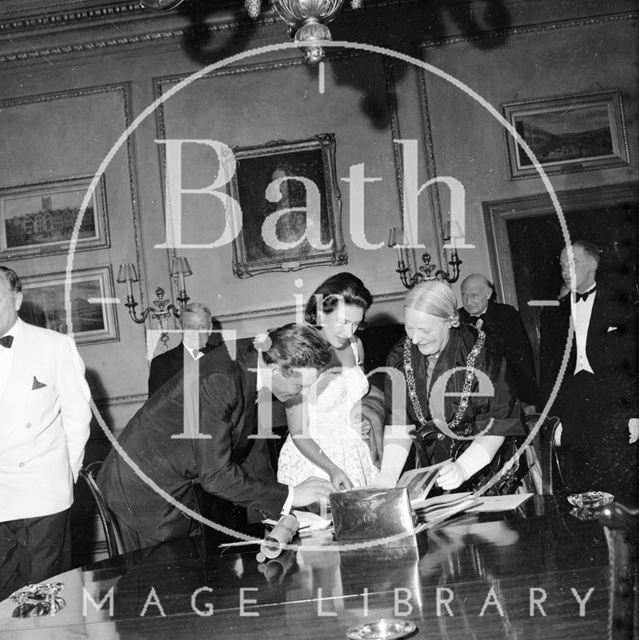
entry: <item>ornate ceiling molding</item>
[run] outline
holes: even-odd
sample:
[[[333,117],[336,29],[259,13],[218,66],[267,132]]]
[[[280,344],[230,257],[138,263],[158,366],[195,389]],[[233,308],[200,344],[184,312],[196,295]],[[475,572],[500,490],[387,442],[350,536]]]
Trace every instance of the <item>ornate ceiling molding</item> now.
[[[72,25],[82,25],[98,21],[111,20],[115,18],[129,18],[133,15],[139,15],[145,13],[138,2],[126,2],[111,6],[61,10],[45,13],[40,13],[0,20],[0,34],[8,32],[14,32]]]
[[[504,36],[508,36],[545,31],[566,29],[620,21],[638,19],[639,13],[631,11],[626,12],[574,19],[569,19],[518,26],[502,29],[450,36],[425,40],[419,44],[420,48],[438,47],[444,45],[463,43],[480,40],[485,40]]]
[[[21,4],[16,0],[14,9],[3,9],[4,18],[0,18],[0,63],[35,62],[55,56],[99,53],[107,49],[181,40],[192,26],[187,15],[182,13],[159,14],[142,9],[136,0],[113,2],[78,0],[51,2],[21,0]],[[424,48],[530,32],[573,27],[636,18],[637,12],[628,11],[604,15],[516,25],[507,28],[471,33],[458,33],[438,38],[423,38],[420,46]],[[247,26],[243,5],[240,0],[221,1],[213,14],[207,15],[205,23],[197,26],[212,33],[244,30]],[[395,11],[410,7],[414,11],[426,11],[427,0],[366,0],[365,11],[372,15],[380,11]],[[253,24],[268,26],[282,23],[270,10],[261,15]],[[453,0],[471,6],[481,4],[482,0]],[[522,0],[504,0],[506,5],[517,6]],[[344,18],[353,10],[345,9]]]

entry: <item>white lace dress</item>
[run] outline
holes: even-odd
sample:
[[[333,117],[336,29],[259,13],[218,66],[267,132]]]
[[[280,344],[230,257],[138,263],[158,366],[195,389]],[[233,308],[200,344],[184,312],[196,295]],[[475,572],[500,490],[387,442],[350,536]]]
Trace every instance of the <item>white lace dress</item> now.
[[[308,436],[313,439],[328,458],[344,471],[355,487],[362,487],[369,483],[377,476],[378,472],[372,461],[369,448],[359,430],[359,426],[351,423],[350,414],[353,407],[368,391],[369,386],[366,376],[360,367],[356,366],[322,374],[315,385],[322,391],[317,393],[313,402],[313,394],[309,394],[305,399],[309,404],[307,408],[309,420]],[[328,474],[311,462],[296,446],[290,433],[282,448],[279,456],[277,477],[279,482],[290,485],[296,485],[311,476],[328,478]]]

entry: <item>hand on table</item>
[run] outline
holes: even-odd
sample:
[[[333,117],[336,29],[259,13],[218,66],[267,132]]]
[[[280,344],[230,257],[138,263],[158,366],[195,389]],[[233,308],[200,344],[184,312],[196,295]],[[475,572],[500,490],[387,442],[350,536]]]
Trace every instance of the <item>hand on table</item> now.
[[[629,444],[633,444],[639,441],[639,418],[630,418],[628,422],[629,438]]]
[[[311,476],[299,484],[293,487],[293,497],[292,506],[297,507],[306,506],[315,502],[327,499],[329,494],[335,491],[330,481],[313,476]]]

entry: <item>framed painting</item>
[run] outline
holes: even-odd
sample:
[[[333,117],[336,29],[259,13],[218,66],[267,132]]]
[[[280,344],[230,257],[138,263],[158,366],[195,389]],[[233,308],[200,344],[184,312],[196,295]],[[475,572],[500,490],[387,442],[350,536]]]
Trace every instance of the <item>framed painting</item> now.
[[[504,116],[528,145],[547,174],[554,174],[629,165],[629,152],[620,91],[613,90],[586,94],[509,103],[502,105]],[[513,137],[506,131],[509,175],[511,179],[529,178],[539,175],[531,159]]]
[[[32,184],[0,190],[0,259],[16,259],[67,252],[76,225],[82,202],[92,177],[81,177],[52,182]],[[75,251],[105,247],[109,245],[104,176],[102,176],[79,225]]]
[[[114,310],[112,273],[110,265],[72,272],[70,298],[73,337],[78,344],[84,344],[118,340],[118,329]],[[65,303],[65,272],[22,278],[23,303],[19,315],[27,322],[63,333],[69,333]]]
[[[243,278],[270,271],[292,271],[318,265],[337,265],[346,263],[347,259],[341,227],[341,197],[338,186],[335,163],[335,138],[333,134],[321,134],[308,139],[293,141],[273,141],[260,146],[237,148],[233,150],[236,163],[236,170],[230,183],[231,196],[240,204],[242,224],[233,243],[233,272],[238,277]]]

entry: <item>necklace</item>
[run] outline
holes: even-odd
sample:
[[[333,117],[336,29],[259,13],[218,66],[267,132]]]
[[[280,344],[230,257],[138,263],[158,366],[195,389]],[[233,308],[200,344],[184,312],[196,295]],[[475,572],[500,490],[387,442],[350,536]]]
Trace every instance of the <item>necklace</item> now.
[[[447,425],[450,430],[454,431],[459,424],[467,408],[474,377],[474,367],[476,359],[484,345],[485,341],[485,333],[479,325],[478,332],[478,338],[467,357],[465,379],[458,408],[451,422]],[[404,342],[403,355],[405,375],[407,383],[409,397],[415,413],[422,427],[426,426],[427,422],[423,413],[416,391],[416,385],[412,363],[411,350],[411,340],[407,337]]]

